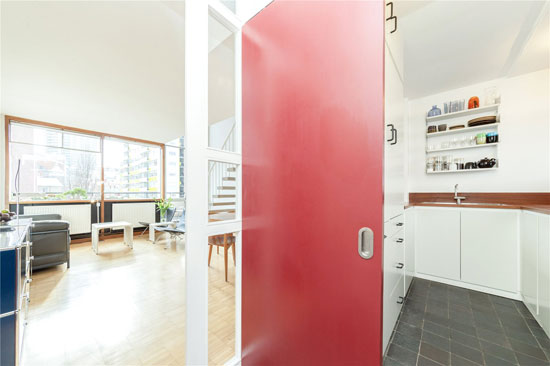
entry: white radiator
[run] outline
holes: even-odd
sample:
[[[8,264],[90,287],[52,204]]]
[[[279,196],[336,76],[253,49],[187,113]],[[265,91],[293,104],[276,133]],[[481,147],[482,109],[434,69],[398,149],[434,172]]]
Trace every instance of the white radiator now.
[[[142,203],[113,203],[112,208],[112,221],[126,221],[132,223],[134,227],[138,227],[142,226],[139,221],[151,223],[155,222],[155,202],[144,202]]]
[[[70,222],[70,234],[74,234],[91,233],[91,204],[76,204],[74,205],[48,205],[24,206],[24,215],[47,214],[60,214],[62,219]]]

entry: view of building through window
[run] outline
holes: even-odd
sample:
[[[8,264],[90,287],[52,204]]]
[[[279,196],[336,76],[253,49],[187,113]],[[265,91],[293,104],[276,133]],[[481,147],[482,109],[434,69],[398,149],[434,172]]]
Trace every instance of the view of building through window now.
[[[134,143],[116,139],[104,139],[104,169],[105,199],[112,199],[141,198],[161,198],[161,149],[157,146]]]
[[[184,198],[184,137],[177,138],[179,139],[168,142],[165,147],[165,185],[166,189],[165,194],[167,198]]]
[[[101,163],[100,148],[100,138],[96,136],[71,133],[59,130],[39,127],[11,122],[10,126],[9,143],[10,165],[10,197],[14,199],[16,190],[15,183],[15,177],[19,166],[20,174],[19,186],[22,200],[48,200],[89,199],[98,198],[100,190]]]
[[[15,178],[18,168],[20,172],[19,189],[21,201],[75,200],[101,200],[101,184],[104,183],[104,198],[116,200],[133,199],[154,199],[161,198],[163,181],[162,176],[162,167],[163,161],[161,145],[140,143],[120,138],[112,138],[107,136],[73,132],[10,120],[9,129],[9,160],[10,200],[15,200],[16,196]],[[164,161],[165,175],[164,181],[166,197],[175,198],[184,198],[184,139],[181,137],[166,144]],[[102,166],[102,153],[104,178],[102,183],[101,178]],[[101,148],[103,138],[103,153]]]

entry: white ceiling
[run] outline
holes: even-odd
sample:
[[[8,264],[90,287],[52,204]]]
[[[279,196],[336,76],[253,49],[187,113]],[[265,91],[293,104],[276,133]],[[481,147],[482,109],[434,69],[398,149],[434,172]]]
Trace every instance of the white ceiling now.
[[[536,71],[548,66],[549,42],[545,42],[548,38],[548,21],[542,14],[548,14],[544,1],[404,1],[396,3],[396,10],[399,20],[399,29],[404,40],[404,85],[406,97],[416,98],[518,73]]]

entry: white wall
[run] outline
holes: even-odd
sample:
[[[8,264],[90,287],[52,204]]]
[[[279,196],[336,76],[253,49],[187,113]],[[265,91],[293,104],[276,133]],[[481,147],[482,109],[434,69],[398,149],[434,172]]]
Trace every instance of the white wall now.
[[[162,2],[146,1],[117,2],[35,1],[1,1],[1,82],[2,96],[0,113],[87,129],[162,142],[170,141],[184,134],[184,18]]]
[[[462,192],[550,192],[550,73],[549,68],[539,71],[510,78],[494,80],[409,101],[408,192],[445,192],[453,190],[454,184],[458,183]],[[426,125],[425,116],[431,106],[437,104],[443,111],[443,102],[463,98],[467,100],[475,95],[482,99],[485,87],[495,85],[501,93],[501,124],[499,130],[500,145],[498,154],[500,170],[484,172],[428,175],[425,171],[426,161]],[[452,156],[459,157],[459,152],[449,152]]]

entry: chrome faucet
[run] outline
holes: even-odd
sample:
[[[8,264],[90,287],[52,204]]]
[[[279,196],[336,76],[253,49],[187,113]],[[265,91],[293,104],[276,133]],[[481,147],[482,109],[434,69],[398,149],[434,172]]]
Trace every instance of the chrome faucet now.
[[[458,196],[458,184],[456,184],[455,187],[454,196],[454,200],[456,200],[458,205],[462,204],[461,203],[461,200],[465,200],[466,198],[467,197]]]

